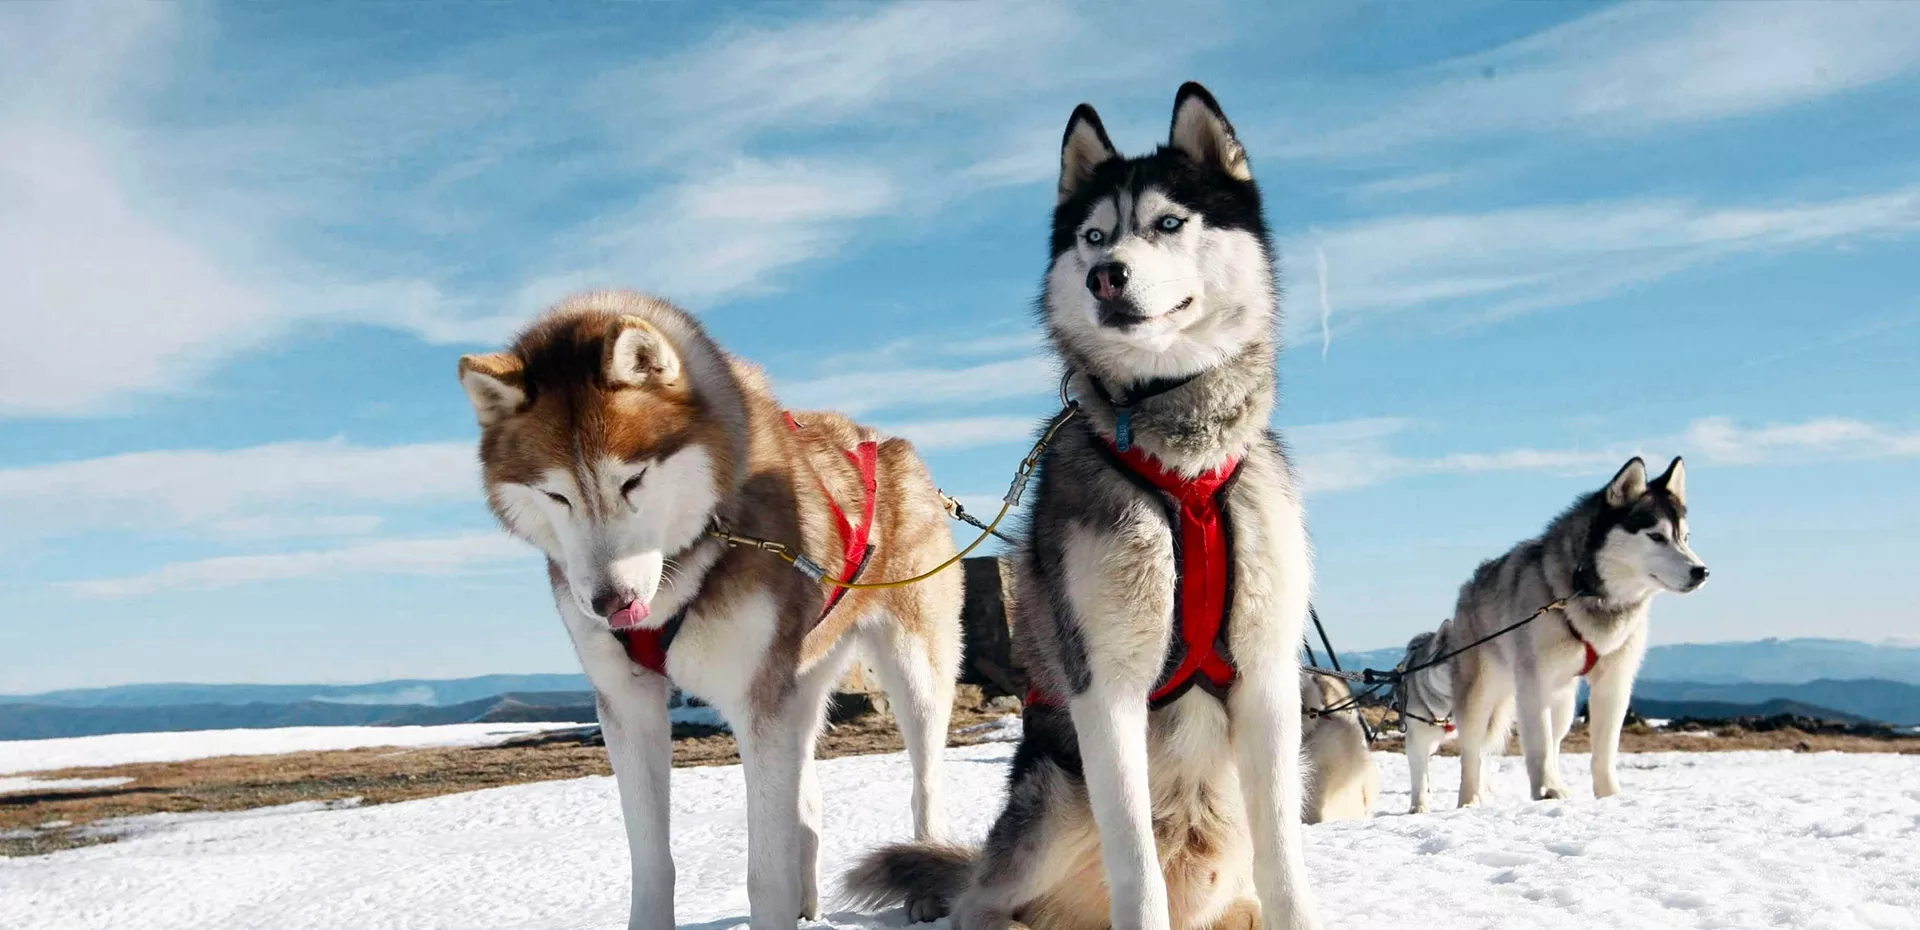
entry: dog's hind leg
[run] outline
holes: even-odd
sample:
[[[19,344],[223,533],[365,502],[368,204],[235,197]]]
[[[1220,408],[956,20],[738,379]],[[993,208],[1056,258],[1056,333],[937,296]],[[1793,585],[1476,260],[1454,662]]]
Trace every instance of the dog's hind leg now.
[[[954,697],[958,658],[957,644],[936,642],[925,625],[906,623],[889,616],[869,630],[863,638],[867,653],[878,672],[906,746],[913,772],[912,807],[915,840],[938,839],[946,834],[942,767]],[[927,604],[923,599],[915,607]]]
[[[1083,826],[1090,815],[1084,793],[1054,761],[1044,759],[1015,774],[1003,808],[984,842],[967,889],[951,903],[953,930],[1007,930],[1023,926],[1015,920],[1040,894],[1044,883],[1058,880],[1059,868],[1082,853],[1093,854],[1097,847],[1064,848],[1063,823],[1078,818]],[[1036,714],[1065,713],[1056,708],[1028,712],[1028,740],[1033,740],[1042,727],[1034,726]],[[1102,906],[1096,918],[1107,916]],[[1071,745],[1053,747],[1071,751]]]

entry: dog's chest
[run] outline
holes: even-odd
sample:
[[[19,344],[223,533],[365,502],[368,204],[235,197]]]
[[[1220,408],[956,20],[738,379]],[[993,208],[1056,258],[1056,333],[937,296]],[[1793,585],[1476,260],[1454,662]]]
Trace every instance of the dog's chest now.
[[[767,660],[778,618],[774,598],[766,592],[756,592],[734,600],[724,611],[695,609],[688,617],[667,656],[666,672],[676,687],[720,709],[729,720],[743,719],[736,716],[746,711],[755,679]]]
[[[1610,655],[1625,647],[1648,621],[1650,600],[1616,611],[1589,611],[1576,608],[1569,611],[1569,618],[1579,638],[1589,644],[1600,657]]]

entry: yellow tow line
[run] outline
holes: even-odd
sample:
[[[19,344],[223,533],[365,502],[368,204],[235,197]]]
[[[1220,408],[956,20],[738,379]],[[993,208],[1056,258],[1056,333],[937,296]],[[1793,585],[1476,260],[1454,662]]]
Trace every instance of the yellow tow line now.
[[[957,564],[989,538],[1019,500],[1044,451],[1059,430],[1079,412],[1077,403],[1069,400],[1052,419],[1048,427],[1021,463],[997,514],[976,539],[949,559],[924,572],[908,578],[877,582],[857,582],[828,575],[825,568],[797,549],[777,541],[731,533],[719,528],[709,530],[706,535],[724,542],[730,547],[747,546],[772,553],[812,579],[838,588],[861,590],[905,587],[925,580]],[[943,501],[951,502],[949,514],[957,510],[957,503],[942,493]]]

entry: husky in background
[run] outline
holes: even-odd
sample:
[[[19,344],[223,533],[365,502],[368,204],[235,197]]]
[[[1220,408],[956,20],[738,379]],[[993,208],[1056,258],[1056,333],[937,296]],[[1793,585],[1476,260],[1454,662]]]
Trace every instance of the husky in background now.
[[[1277,299],[1274,262],[1260,198],[1241,144],[1211,93],[1190,82],[1176,94],[1169,142],[1148,157],[1121,157],[1091,106],[1079,106],[1067,125],[1041,314],[1082,409],[1047,448],[1027,538],[1016,554],[1015,643],[1034,686],[1004,808],[980,850],[911,844],[879,850],[852,871],[847,890],[866,906],[905,902],[916,921],[951,909],[956,930],[1000,930],[1017,921],[1036,930],[1314,928],[1320,926],[1301,851],[1300,651],[1311,578],[1300,495],[1269,422],[1276,398]]]
[[[1689,593],[1704,584],[1710,572],[1689,546],[1684,463],[1676,457],[1662,475],[1649,481],[1643,460],[1635,456],[1600,490],[1582,497],[1538,536],[1481,565],[1461,589],[1454,617],[1438,633],[1414,638],[1403,667],[1413,666],[1495,632],[1562,598],[1569,603],[1507,634],[1458,655],[1445,664],[1408,677],[1401,705],[1428,719],[1407,718],[1407,741],[1415,812],[1426,810],[1426,759],[1445,737],[1448,717],[1457,729],[1462,760],[1460,806],[1479,803],[1485,751],[1504,748],[1509,728],[1517,718],[1533,799],[1563,799],[1570,795],[1559,774],[1558,749],[1572,723],[1579,678],[1588,679],[1593,789],[1598,798],[1617,794],[1616,754],[1634,680],[1645,654],[1650,603],[1660,591]]]
[[[1411,780],[1411,814],[1428,812],[1427,769],[1430,759],[1439,746],[1457,731],[1451,717],[1454,711],[1452,681],[1447,665],[1443,663],[1402,677],[1393,690],[1392,703],[1402,722]],[[1450,649],[1452,620],[1444,621],[1438,631],[1420,633],[1410,640],[1400,668],[1412,668],[1438,659]],[[1504,741],[1505,729],[1502,725],[1502,733],[1493,743]]]
[[[1353,693],[1345,681],[1321,675],[1305,674],[1301,681],[1302,710],[1308,714],[1304,724],[1303,743],[1309,770],[1302,817],[1306,824],[1371,818],[1379,791],[1380,778],[1357,706],[1326,714],[1325,709],[1349,703]]]
[[[668,930],[675,926],[668,821],[672,746],[668,707],[670,682],[715,707],[731,725],[744,763],[749,827],[747,890],[754,930],[788,929],[819,914],[818,870],[822,804],[812,753],[831,689],[859,645],[876,666],[904,735],[914,772],[912,799],[915,836],[927,840],[944,832],[939,773],[960,650],[961,573],[948,571],[912,587],[849,591],[839,599],[768,552],[730,546],[710,533],[714,527],[792,545],[838,570],[840,552],[856,553],[848,512],[865,528],[867,577],[889,578],[918,573],[955,553],[933,482],[910,446],[828,413],[785,414],[757,369],[727,357],[692,317],[662,301],[613,291],[571,298],[523,333],[506,353],[465,356],[458,369],[481,425],[480,457],[489,504],[505,528],[544,551],[556,605],[594,690],[625,821],[632,861],[632,930]]]

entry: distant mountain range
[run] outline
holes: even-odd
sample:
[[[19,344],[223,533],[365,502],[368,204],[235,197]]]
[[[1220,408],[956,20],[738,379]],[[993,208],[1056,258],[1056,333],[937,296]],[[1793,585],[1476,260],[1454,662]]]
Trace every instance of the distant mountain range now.
[[[1750,705],[1774,701],[1783,701],[1841,712],[1859,719],[1901,726],[1920,726],[1920,685],[1878,679],[1826,680],[1788,684],[1756,682],[1723,683],[1663,681],[1642,679],[1635,686],[1634,704],[1643,716],[1665,716],[1640,708],[1645,701],[1656,701]]]
[[[1668,645],[1650,648],[1635,688],[1633,708],[1644,716],[1738,716],[1789,713],[1851,722],[1870,721],[1902,726],[1920,726],[1920,648],[1823,639],[1771,639],[1754,642]],[[1340,654],[1343,668],[1390,669],[1404,657],[1401,648]],[[1683,713],[1672,713],[1681,703],[1691,708]]]
[[[179,730],[341,725],[410,725],[514,721],[593,721],[593,703],[586,677],[576,674],[496,675],[450,680],[409,679],[353,685],[142,684],[0,697],[0,740]],[[1742,643],[1686,644],[1651,648],[1635,693],[1635,709],[1644,716],[1741,716],[1787,713],[1841,720],[1866,720],[1920,727],[1920,648],[1819,639],[1772,640]],[[1343,667],[1390,669],[1402,658],[1399,648],[1340,654]]]
[[[1838,723],[1854,724],[1870,722],[1858,717],[1828,708],[1810,705],[1786,699],[1774,699],[1755,704],[1696,701],[1643,700],[1636,694],[1631,710],[1644,719],[1669,721],[1687,718],[1698,720],[1724,720],[1740,718],[1785,716],[1802,717]]]
[[[1758,641],[1661,646],[1650,648],[1641,678],[1725,684],[1758,682],[1799,684],[1823,680],[1875,679],[1920,686],[1920,647],[1808,638],[1804,639],[1769,639]]]
[[[1640,679],[1722,684],[1743,683],[1798,684],[1822,680],[1874,679],[1920,686],[1920,647],[1825,639],[1802,638],[1740,642],[1668,645],[1651,647],[1642,669]],[[1352,653],[1340,652],[1341,662],[1348,667],[1392,668],[1403,656],[1404,648],[1387,648]]]

